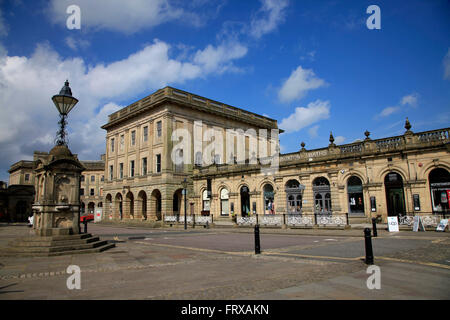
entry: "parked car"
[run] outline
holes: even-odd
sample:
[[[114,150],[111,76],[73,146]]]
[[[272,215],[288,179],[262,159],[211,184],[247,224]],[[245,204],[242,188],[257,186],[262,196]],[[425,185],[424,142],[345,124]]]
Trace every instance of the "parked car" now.
[[[89,222],[94,220],[94,214],[90,213],[86,214],[84,214],[80,215],[80,222],[83,223],[85,222],[83,221]]]

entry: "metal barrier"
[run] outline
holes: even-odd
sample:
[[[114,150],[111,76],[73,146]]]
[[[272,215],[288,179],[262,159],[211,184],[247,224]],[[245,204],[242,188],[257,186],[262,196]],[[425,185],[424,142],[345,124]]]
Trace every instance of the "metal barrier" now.
[[[414,217],[416,216],[420,216],[423,224],[426,227],[437,227],[442,219],[448,219],[450,218],[450,214],[448,213],[439,214],[431,213],[408,213],[405,215],[401,215],[398,217],[399,223],[399,225],[406,226],[412,226],[414,222]]]
[[[316,226],[323,227],[344,227],[348,225],[348,214],[279,214],[271,215],[273,214],[263,215],[255,214],[253,215],[244,217],[240,216],[236,217],[235,225],[240,226],[253,227],[257,225],[268,227],[312,227]],[[214,223],[214,219],[212,215],[209,216],[195,215],[187,215],[186,220],[188,225],[210,225]],[[184,215],[164,215],[163,220],[165,224],[173,225],[184,224]]]

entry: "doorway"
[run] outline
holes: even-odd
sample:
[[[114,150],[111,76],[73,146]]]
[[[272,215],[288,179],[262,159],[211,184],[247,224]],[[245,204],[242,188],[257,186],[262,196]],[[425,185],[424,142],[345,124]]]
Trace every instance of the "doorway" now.
[[[386,175],[384,184],[385,183],[387,206],[388,216],[402,216],[406,214],[405,199],[404,200],[403,182],[402,178],[397,172],[391,172]]]

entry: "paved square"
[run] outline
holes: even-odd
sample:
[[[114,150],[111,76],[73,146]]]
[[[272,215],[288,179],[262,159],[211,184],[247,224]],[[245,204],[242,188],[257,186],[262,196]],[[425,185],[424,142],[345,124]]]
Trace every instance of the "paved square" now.
[[[279,230],[261,229],[261,255],[254,255],[254,235],[251,228],[209,229],[200,228],[184,230],[177,228],[149,229],[89,224],[89,232],[116,243],[116,247],[105,252],[51,257],[16,257],[0,256],[0,299],[228,299],[448,299],[450,295],[450,268],[449,233],[421,233],[403,232],[392,234],[381,231],[378,238],[373,238],[375,264],[381,268],[381,290],[368,290],[366,282],[370,275],[366,273],[367,265],[361,260],[364,256],[364,241],[361,230]],[[4,246],[15,237],[26,235],[30,230],[22,225],[1,225],[0,230],[0,246]],[[69,265],[78,265],[81,270],[81,290],[69,290],[65,284],[70,275],[65,272]]]

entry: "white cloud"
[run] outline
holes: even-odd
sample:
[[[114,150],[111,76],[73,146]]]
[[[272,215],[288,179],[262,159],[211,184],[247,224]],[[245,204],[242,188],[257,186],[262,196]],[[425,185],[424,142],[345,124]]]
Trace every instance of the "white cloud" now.
[[[247,54],[248,48],[237,42],[226,42],[216,47],[209,45],[203,50],[200,50],[195,53],[193,60],[196,64],[200,66],[207,72],[215,72],[222,73],[229,70],[236,71],[238,70],[233,65],[230,61],[241,58]]]
[[[81,29],[86,28],[94,28],[122,32],[128,34],[176,20],[191,24],[197,25],[201,24],[201,20],[195,12],[183,9],[180,2],[172,6],[169,0],[135,0],[131,1],[115,0],[52,0],[49,5],[48,13],[51,21],[66,26],[66,21],[69,16],[66,12],[68,6],[73,5],[79,5],[81,13]]]
[[[400,106],[392,106],[384,108],[379,114],[375,116],[375,119],[377,119],[389,116],[400,111],[406,107],[408,106],[411,107],[415,108],[416,107],[418,103],[419,95],[418,93],[412,93],[410,94],[402,97],[399,102]]]
[[[336,137],[335,138],[335,144],[339,144],[338,145],[343,143],[346,139],[346,138],[342,136],[338,136]]]
[[[387,107],[383,109],[379,115],[379,117],[385,117],[397,112],[401,109],[400,108],[396,106],[392,107]]]
[[[316,100],[316,101],[309,103],[306,108],[304,107],[297,107],[294,113],[289,116],[281,120],[279,127],[287,133],[295,132],[300,130],[303,128],[308,126],[321,120],[328,119],[330,112],[330,105],[329,101]]]
[[[443,60],[444,74],[444,79],[450,80],[450,48],[449,48],[446,55],[445,56]]]
[[[4,20],[3,15],[1,8],[0,9],[0,37],[2,37],[7,36],[9,31],[9,27]]]
[[[0,149],[3,155],[0,159],[0,169],[7,170],[11,164],[22,159],[31,159],[34,150],[47,151],[51,149],[57,129],[58,114],[51,100],[52,96],[59,92],[65,80],[69,79],[73,95],[79,99],[79,103],[69,115],[68,120],[69,145],[72,151],[79,154],[80,159],[98,159],[100,154],[105,152],[105,131],[99,127],[107,122],[107,115],[115,111],[120,107],[116,101],[123,101],[140,94],[149,94],[154,90],[170,84],[180,84],[187,80],[224,72],[232,64],[233,60],[243,56],[243,49],[207,46],[207,49],[198,51],[202,59],[176,60],[169,56],[170,45],[156,40],[141,50],[132,54],[126,58],[109,64],[100,64],[88,66],[82,58],[63,58],[47,44],[38,45],[31,57],[15,56],[0,57],[0,129]]]
[[[314,72],[310,69],[304,69],[300,66],[295,70],[293,71],[287,80],[285,80],[281,88],[278,93],[279,100],[282,102],[289,102],[300,99],[305,96],[308,91],[327,85],[325,81],[317,77]]]
[[[319,125],[316,125],[308,129],[308,134],[309,134],[311,138],[316,138],[318,137],[318,133]]]
[[[86,40],[74,38],[74,37],[69,36],[65,38],[65,42],[68,47],[75,51],[76,51],[80,49],[84,49],[90,46],[90,42]]]
[[[414,107],[418,106],[417,105],[418,100],[419,96],[417,93],[413,93],[402,97],[400,104],[404,106],[404,105],[408,105]]]
[[[278,25],[284,21],[285,17],[285,10],[288,5],[288,0],[262,0],[262,7],[258,11],[251,21],[250,28],[250,35],[256,38],[259,38],[266,34],[271,32],[276,29]]]

